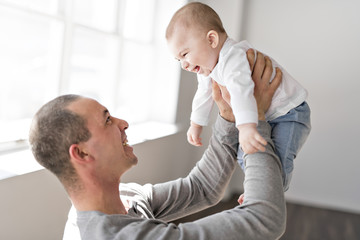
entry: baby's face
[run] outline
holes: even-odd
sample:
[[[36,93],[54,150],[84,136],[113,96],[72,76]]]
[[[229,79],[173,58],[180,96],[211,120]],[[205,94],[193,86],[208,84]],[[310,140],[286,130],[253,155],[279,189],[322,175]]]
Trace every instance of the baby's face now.
[[[176,60],[181,61],[181,66],[184,70],[208,76],[212,71],[216,65],[218,60],[219,52],[218,48],[212,47],[211,43],[207,37],[206,33],[201,34],[195,30],[192,31],[179,26],[178,28],[174,30],[172,37],[168,41],[168,45],[170,49]]]

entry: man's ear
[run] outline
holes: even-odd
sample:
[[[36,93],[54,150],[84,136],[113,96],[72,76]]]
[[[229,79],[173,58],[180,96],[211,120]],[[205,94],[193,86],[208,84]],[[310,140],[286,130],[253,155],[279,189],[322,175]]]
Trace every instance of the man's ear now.
[[[90,155],[84,150],[83,149],[79,144],[72,144],[69,149],[69,153],[71,158],[72,159],[76,162],[81,164],[89,161],[92,159]]]
[[[216,48],[218,46],[219,42],[219,36],[218,32],[217,32],[214,30],[210,30],[207,34],[207,39],[209,42],[212,48]]]

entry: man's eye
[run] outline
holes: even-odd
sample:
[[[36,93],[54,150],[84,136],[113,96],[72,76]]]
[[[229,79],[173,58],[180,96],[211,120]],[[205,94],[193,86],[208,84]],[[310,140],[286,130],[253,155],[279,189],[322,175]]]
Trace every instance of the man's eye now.
[[[106,124],[111,124],[112,122],[111,117],[109,115],[106,120]]]

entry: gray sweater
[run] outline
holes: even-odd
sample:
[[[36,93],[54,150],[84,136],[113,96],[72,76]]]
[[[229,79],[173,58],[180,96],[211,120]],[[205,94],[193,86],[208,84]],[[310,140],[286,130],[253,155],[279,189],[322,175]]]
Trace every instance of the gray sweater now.
[[[220,201],[236,165],[236,156],[238,145],[238,132],[234,125],[218,116],[208,148],[201,159],[187,177],[155,185],[147,184],[142,186],[134,183],[122,184],[120,186],[122,200],[130,202],[131,206],[127,215],[109,215],[96,211],[73,211],[75,217],[70,213],[63,239],[74,239],[73,230],[81,235],[81,239],[168,239],[186,239],[190,240],[197,239],[211,240],[228,239],[278,239],[283,233],[285,229],[286,212],[281,173],[281,165],[279,159],[274,153],[274,147],[270,138],[271,134],[271,127],[265,122],[259,122],[258,129],[260,133],[268,142],[265,152],[245,156],[245,178],[244,182],[245,196],[244,202],[241,206],[209,216],[193,222],[176,225],[167,222],[201,210],[213,205]]]

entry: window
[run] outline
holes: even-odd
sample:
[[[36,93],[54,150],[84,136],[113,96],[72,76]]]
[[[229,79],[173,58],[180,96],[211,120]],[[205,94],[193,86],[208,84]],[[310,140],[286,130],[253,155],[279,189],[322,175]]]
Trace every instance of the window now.
[[[176,108],[179,68],[168,52],[165,39],[165,28],[172,15],[186,1],[149,0],[0,0],[0,62],[1,66],[0,77],[0,155],[12,151],[28,147],[26,143],[31,118],[43,104],[61,94],[74,93],[94,98],[109,108],[113,115],[125,119],[134,125],[141,122],[158,121],[174,124]]]

